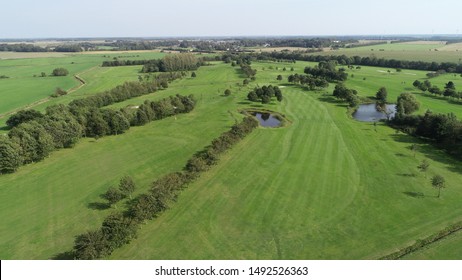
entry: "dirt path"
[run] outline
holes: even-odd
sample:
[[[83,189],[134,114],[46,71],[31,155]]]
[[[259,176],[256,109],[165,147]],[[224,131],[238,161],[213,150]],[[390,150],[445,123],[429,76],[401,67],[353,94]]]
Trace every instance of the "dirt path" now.
[[[55,98],[49,97],[42,99],[34,102],[27,105],[8,112],[1,114],[0,113],[0,118],[3,118],[11,115],[21,110],[26,110],[47,102]],[[81,75],[87,72],[92,70],[99,66],[95,66],[73,76],[79,83],[80,84],[76,86],[70,89],[69,89],[67,94],[69,94],[78,90],[82,87],[86,85],[86,81],[78,75]]]

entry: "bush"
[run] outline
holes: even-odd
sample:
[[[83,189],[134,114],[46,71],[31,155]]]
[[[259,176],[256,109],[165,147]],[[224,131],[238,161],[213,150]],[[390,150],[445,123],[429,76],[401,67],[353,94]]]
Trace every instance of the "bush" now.
[[[69,72],[67,69],[63,68],[55,68],[52,73],[53,76],[66,76],[70,73]]]

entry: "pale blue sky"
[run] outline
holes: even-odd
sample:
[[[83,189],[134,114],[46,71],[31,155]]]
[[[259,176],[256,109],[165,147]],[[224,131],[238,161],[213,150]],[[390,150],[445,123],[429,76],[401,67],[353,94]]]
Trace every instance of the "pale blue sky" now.
[[[383,34],[462,34],[462,0],[384,0],[380,1],[364,0],[324,0],[320,1],[308,0],[176,0],[151,1],[147,0],[75,0],[71,1],[61,0],[0,0],[0,38],[86,37],[138,37],[183,36],[240,36],[267,35],[340,35]]]

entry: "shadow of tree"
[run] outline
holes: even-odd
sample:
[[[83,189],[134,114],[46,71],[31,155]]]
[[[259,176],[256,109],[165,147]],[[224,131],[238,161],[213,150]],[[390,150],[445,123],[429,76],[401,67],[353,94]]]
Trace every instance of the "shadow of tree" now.
[[[88,204],[88,208],[90,209],[97,210],[105,210],[110,208],[110,205],[108,203],[96,202],[92,202]]]
[[[398,176],[409,177],[416,177],[417,175],[413,173],[397,173]]]
[[[416,198],[423,198],[426,196],[421,192],[415,192],[407,191],[402,193],[404,194],[411,197]]]
[[[74,260],[75,258],[75,257],[72,251],[68,251],[66,252],[60,253],[51,257],[52,260]]]

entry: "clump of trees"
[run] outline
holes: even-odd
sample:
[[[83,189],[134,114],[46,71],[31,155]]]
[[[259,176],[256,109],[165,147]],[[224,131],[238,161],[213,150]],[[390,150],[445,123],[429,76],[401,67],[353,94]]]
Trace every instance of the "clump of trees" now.
[[[247,96],[248,100],[255,102],[261,102],[262,104],[266,104],[270,103],[273,97],[276,97],[277,101],[281,102],[283,98],[282,93],[279,87],[270,85],[269,86],[257,87],[251,91],[249,92]]]
[[[444,149],[449,153],[457,157],[462,159],[462,123],[453,113],[445,114],[436,114],[428,111],[423,115],[409,115],[405,110],[398,108],[398,114],[389,122],[391,126],[402,130],[412,135],[426,139],[432,142],[436,145]]]
[[[54,98],[55,98],[65,95],[67,95],[68,92],[58,87],[59,88],[56,88],[55,92],[50,96]]]
[[[405,115],[409,115],[416,111],[420,108],[420,104],[412,93],[403,93],[398,96],[396,108],[397,108],[397,115],[403,116]]]
[[[338,83],[335,87],[333,92],[333,96],[334,96],[338,99],[348,102],[350,107],[356,107],[359,105],[360,101],[359,97],[357,96],[357,92],[356,90],[347,88],[343,83]]]
[[[52,75],[55,76],[66,76],[70,73],[69,72],[67,69],[63,68],[56,68],[52,71]]]
[[[96,259],[105,257],[111,254],[113,250],[120,247],[134,239],[140,224],[147,220],[155,218],[171,206],[176,199],[179,193],[190,183],[200,176],[201,173],[209,169],[218,162],[219,156],[225,152],[251,132],[258,126],[258,121],[252,117],[245,117],[243,121],[237,124],[233,125],[231,129],[212,141],[211,145],[191,157],[184,168],[182,172],[173,172],[162,177],[153,182],[149,191],[138,196],[130,202],[127,210],[114,213],[108,216],[103,222],[100,228],[96,230],[89,231],[76,237],[72,253],[76,259]],[[112,188],[123,195],[122,178],[118,189]]]
[[[329,85],[329,83],[325,78],[321,77],[315,77],[311,75],[306,75],[292,74],[288,76],[288,82],[295,84],[300,84],[312,90],[327,88]]]
[[[321,78],[325,79],[329,82],[341,81],[345,81],[347,79],[348,75],[344,70],[343,68],[338,70],[336,70],[336,68],[337,62],[332,60],[328,61],[321,61],[317,66],[313,67],[305,67],[304,72],[305,74],[309,74],[314,77],[317,78],[321,77]]]

